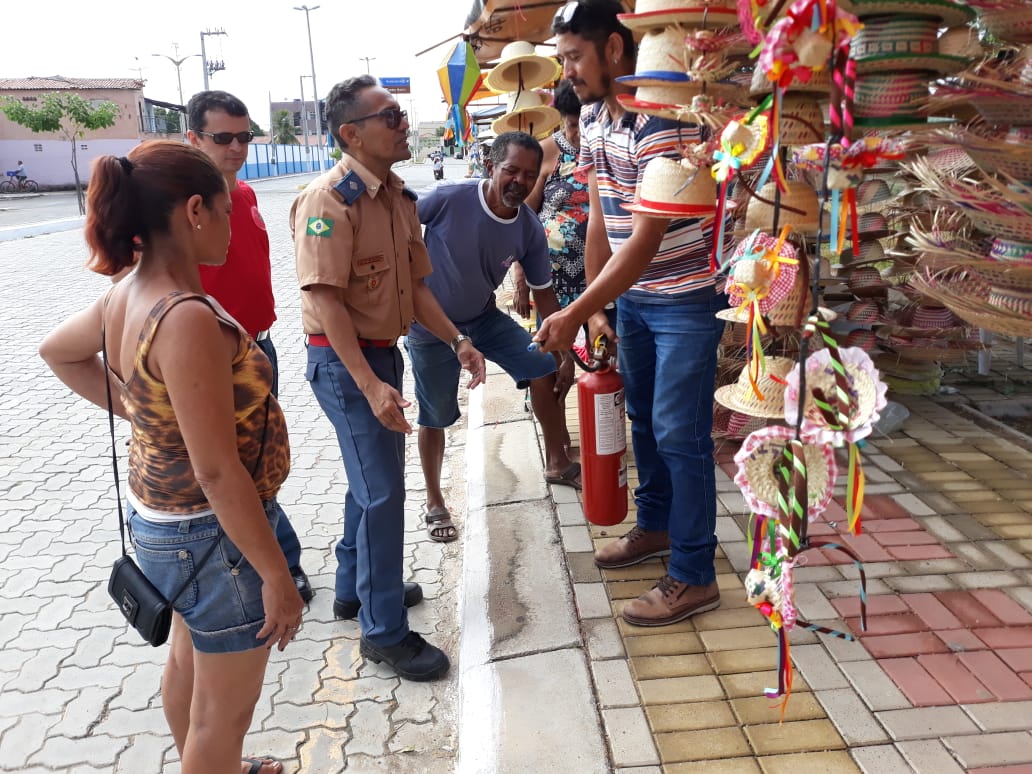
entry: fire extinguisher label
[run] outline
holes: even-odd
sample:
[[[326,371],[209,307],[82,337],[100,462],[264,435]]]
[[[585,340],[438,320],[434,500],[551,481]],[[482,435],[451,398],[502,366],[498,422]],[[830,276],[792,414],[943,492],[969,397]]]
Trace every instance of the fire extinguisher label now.
[[[618,474],[618,487],[623,487],[627,486],[627,455],[625,452],[620,459],[620,466]]]
[[[595,446],[597,454],[604,455],[623,453],[626,449],[626,413],[623,389],[613,393],[603,393],[594,395],[595,433]]]

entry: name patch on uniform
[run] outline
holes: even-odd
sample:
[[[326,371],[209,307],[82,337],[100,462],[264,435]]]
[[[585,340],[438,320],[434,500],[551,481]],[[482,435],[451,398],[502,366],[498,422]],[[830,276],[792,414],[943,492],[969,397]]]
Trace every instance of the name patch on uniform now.
[[[334,220],[329,218],[321,217],[311,217],[307,219],[306,235],[320,237],[331,237],[334,227]]]

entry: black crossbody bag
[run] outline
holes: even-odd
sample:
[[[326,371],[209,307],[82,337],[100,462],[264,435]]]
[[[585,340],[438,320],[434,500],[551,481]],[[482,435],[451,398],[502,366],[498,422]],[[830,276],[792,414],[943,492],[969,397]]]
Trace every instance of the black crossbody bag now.
[[[102,322],[102,350],[111,442],[112,463],[118,512],[121,541],[121,556],[114,562],[108,584],[108,592],[127,621],[150,645],[156,647],[166,643],[169,634],[174,603],[190,585],[219,544],[223,534],[220,526],[218,538],[195,566],[192,573],[170,600],[166,600],[127,553],[125,529],[125,519],[122,505],[114,428],[113,405],[106,348],[106,331]]]

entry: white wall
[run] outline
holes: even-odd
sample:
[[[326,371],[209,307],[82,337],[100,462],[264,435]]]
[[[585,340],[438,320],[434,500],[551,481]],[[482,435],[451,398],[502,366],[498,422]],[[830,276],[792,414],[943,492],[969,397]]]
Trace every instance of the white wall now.
[[[74,185],[74,175],[71,165],[71,142],[63,140],[31,140],[0,140],[0,173],[15,169],[18,159],[24,162],[27,176],[43,186],[53,186]],[[91,162],[96,157],[108,154],[119,156],[125,154],[140,142],[135,139],[86,139],[77,141],[77,155],[80,177],[84,182],[89,180]],[[42,146],[42,151],[35,150],[36,145]]]

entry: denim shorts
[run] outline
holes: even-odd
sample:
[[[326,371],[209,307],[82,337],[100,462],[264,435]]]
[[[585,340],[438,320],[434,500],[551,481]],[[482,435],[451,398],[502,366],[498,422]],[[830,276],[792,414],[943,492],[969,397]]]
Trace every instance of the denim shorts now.
[[[129,527],[139,566],[151,583],[168,599],[179,590],[216,539],[222,534],[220,544],[203,565],[194,580],[174,603],[174,608],[182,617],[190,631],[194,648],[203,653],[227,653],[247,651],[265,645],[265,638],[260,640],[255,636],[265,623],[261,578],[228,537],[219,531],[215,515],[168,523],[155,523],[145,519],[128,503]],[[274,531],[279,512],[273,499],[263,503],[269,523]]]
[[[411,361],[417,401],[419,407],[417,421],[420,426],[438,428],[450,427],[460,416],[457,397],[461,366],[449,345],[437,339],[418,339],[410,336],[404,342]],[[456,325],[461,333],[470,336],[472,343],[485,357],[505,370],[521,389],[527,387],[530,381],[550,375],[558,369],[553,355],[538,350],[528,351],[531,335],[513,319],[499,310],[492,309],[470,322]]]

